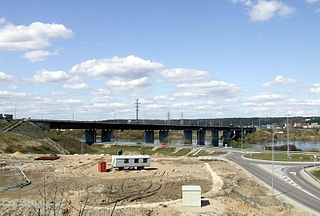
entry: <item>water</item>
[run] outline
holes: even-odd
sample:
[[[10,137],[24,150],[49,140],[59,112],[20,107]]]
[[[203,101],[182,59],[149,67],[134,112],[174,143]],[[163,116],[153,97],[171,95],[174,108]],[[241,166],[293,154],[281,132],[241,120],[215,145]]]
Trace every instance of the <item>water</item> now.
[[[299,149],[305,150],[316,149],[320,150],[320,141],[289,141],[289,144],[293,144]],[[264,146],[272,146],[272,142],[265,142],[267,143],[262,143],[252,144],[253,147],[258,148],[264,148]],[[274,143],[274,147],[275,146],[287,145],[287,141],[275,141]]]

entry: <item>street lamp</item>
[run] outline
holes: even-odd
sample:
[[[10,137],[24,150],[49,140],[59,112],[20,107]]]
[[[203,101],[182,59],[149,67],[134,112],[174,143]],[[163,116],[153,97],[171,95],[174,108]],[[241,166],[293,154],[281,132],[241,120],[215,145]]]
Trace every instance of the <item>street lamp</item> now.
[[[283,134],[283,131],[278,131],[280,132],[273,132],[272,137],[272,192],[274,196],[274,138],[275,134]]]

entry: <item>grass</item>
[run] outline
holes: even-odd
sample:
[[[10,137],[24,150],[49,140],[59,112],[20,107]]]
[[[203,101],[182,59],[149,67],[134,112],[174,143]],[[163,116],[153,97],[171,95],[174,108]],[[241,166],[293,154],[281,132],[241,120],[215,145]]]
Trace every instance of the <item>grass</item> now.
[[[0,130],[4,129],[6,127],[11,124],[11,123],[5,120],[0,120]]]
[[[312,173],[316,178],[320,179],[320,170],[319,169],[312,172]]]
[[[313,155],[295,154],[290,154],[289,157],[284,153],[276,153],[274,154],[275,158],[275,161],[283,161],[302,162],[312,162],[313,160]],[[245,156],[245,157],[253,159],[266,160],[272,160],[272,154],[270,153],[260,153],[258,154],[250,154]]]
[[[92,151],[89,153],[100,154],[105,154],[116,155],[118,150],[122,150],[124,154],[129,153],[133,153],[145,155],[150,155],[159,154],[167,156],[178,156],[176,157],[188,155],[187,154],[193,149],[180,149],[176,152],[177,149],[173,147],[160,147],[156,149],[153,148],[155,147],[143,146],[113,145],[107,146],[109,147],[103,147],[105,146],[98,144],[96,144],[92,146]]]
[[[49,145],[43,142],[33,141],[21,137],[17,137],[13,135],[4,133],[1,133],[0,138],[0,151],[7,153],[13,153],[18,151],[22,153],[42,153],[46,154],[51,153],[57,153],[55,150],[51,149]]]

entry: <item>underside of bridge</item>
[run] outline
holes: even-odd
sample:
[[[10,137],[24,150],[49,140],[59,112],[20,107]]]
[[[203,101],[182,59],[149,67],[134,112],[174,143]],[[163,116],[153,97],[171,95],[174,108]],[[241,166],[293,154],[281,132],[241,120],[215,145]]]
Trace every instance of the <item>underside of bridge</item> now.
[[[176,130],[183,131],[184,144],[192,144],[193,136],[194,131],[196,134],[196,141],[197,145],[205,145],[207,131],[211,131],[211,145],[215,146],[219,146],[219,141],[221,140],[224,146],[229,146],[231,140],[238,140],[245,134],[250,133],[255,131],[255,128],[243,128],[231,126],[203,126],[187,125],[141,124],[108,123],[102,122],[90,122],[86,121],[82,122],[76,121],[42,120],[28,120],[45,130],[54,129],[85,129],[85,142],[90,145],[96,142],[97,130],[101,131],[101,142],[114,142],[114,130],[144,130],[144,142],[146,143],[153,144],[155,140],[154,137],[155,131],[159,131],[159,143],[169,143],[170,139],[170,131]],[[219,139],[219,134],[222,134],[221,138]]]

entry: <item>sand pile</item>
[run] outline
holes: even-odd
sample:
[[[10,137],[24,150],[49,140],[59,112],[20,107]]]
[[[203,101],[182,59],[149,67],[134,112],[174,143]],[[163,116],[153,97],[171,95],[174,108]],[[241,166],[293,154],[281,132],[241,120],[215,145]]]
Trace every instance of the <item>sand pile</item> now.
[[[15,157],[17,158],[21,158],[24,157],[24,154],[18,151],[16,151],[16,152],[11,155]]]

